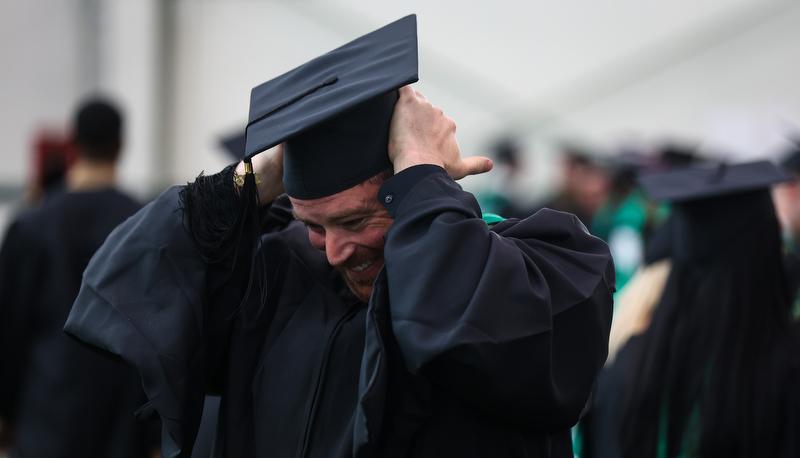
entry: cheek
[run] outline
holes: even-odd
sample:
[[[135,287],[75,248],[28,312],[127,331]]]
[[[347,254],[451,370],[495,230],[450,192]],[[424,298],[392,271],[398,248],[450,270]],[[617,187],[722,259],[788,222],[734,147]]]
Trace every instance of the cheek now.
[[[383,249],[385,243],[384,240],[384,236],[388,229],[389,225],[387,224],[376,224],[378,225],[373,225],[365,229],[361,234],[361,244],[370,248]]]

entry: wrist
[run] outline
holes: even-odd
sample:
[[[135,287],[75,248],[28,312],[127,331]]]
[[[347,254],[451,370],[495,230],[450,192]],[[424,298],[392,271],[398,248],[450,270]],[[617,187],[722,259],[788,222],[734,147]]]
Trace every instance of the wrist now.
[[[444,164],[442,162],[437,156],[421,152],[405,152],[396,158],[393,164],[395,173],[396,174],[401,171],[417,165],[433,165],[445,168]]]
[[[236,173],[248,173],[248,170],[255,175],[257,189],[260,203],[263,205],[270,203],[279,196],[284,193],[282,178],[283,172],[283,167],[282,156],[277,156],[266,154],[260,154],[252,157],[252,166],[248,166],[245,162],[240,163],[236,169]]]

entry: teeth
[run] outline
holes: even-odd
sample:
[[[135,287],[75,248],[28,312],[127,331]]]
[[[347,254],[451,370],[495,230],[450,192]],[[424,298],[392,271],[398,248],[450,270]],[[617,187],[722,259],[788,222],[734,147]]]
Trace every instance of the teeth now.
[[[352,268],[351,270],[358,272],[359,272],[363,270],[373,263],[373,261],[368,261],[358,266]]]

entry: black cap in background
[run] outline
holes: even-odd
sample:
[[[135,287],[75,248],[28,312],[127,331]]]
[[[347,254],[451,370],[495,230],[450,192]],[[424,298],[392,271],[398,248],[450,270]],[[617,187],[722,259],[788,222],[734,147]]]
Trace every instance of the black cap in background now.
[[[246,141],[245,134],[242,132],[233,134],[220,138],[219,143],[229,155],[229,156],[235,160],[242,160],[245,156],[245,143]]]
[[[655,200],[667,200],[672,202],[672,212],[668,221],[661,229],[670,240],[660,240],[668,252],[658,254],[682,262],[702,262],[723,258],[736,250],[751,237],[762,236],[767,227],[774,227],[777,237],[777,220],[770,190],[773,184],[790,180],[789,175],[780,167],[768,160],[732,165],[721,164],[715,167],[694,167],[638,177],[639,182],[650,197]]]
[[[721,164],[712,167],[702,166],[678,169],[666,172],[639,176],[638,181],[652,200],[666,200],[677,202],[734,194],[740,192],[769,188],[773,184],[792,179],[780,167],[769,161],[758,161],[733,165]]]
[[[302,199],[312,199],[332,195],[363,182],[392,165],[388,157],[388,140],[389,126],[397,97],[397,89],[418,80],[416,15],[410,15],[312,60],[291,71],[252,89],[249,120],[246,132],[246,156],[252,156],[284,141],[284,186],[290,196]]]

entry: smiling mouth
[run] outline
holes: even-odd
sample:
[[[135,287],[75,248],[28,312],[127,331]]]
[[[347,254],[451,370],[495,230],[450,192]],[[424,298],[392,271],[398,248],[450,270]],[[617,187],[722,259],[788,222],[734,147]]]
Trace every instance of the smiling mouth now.
[[[370,260],[358,266],[356,266],[349,269],[358,272],[363,271],[363,270],[371,265],[375,261],[371,260]]]

